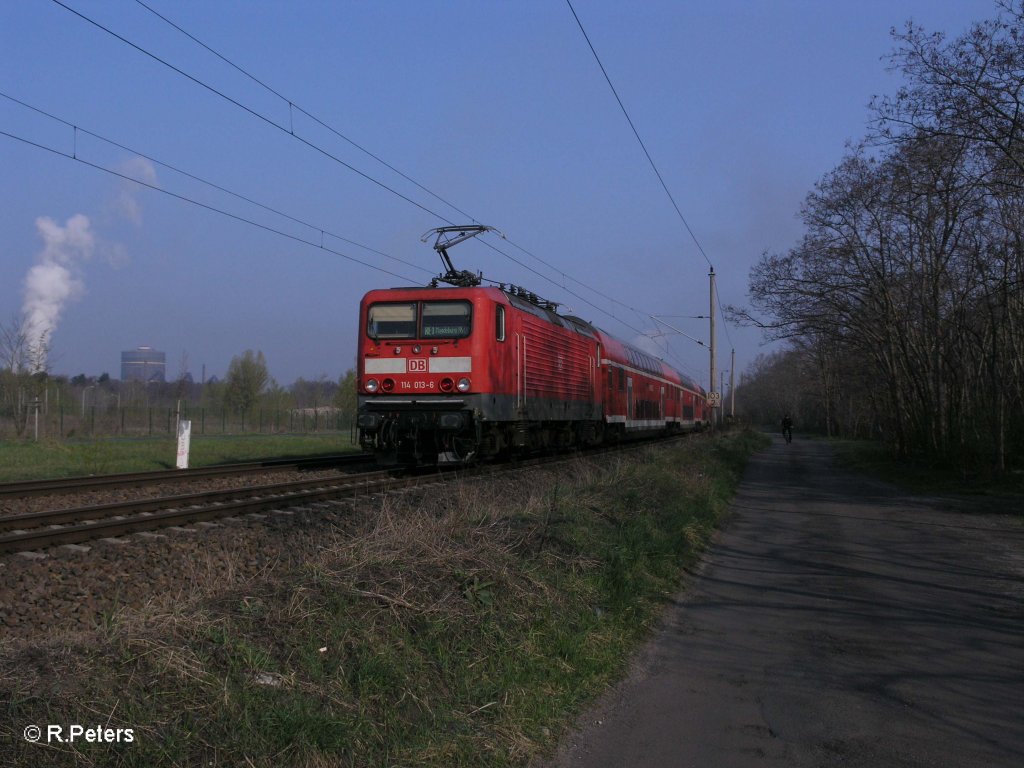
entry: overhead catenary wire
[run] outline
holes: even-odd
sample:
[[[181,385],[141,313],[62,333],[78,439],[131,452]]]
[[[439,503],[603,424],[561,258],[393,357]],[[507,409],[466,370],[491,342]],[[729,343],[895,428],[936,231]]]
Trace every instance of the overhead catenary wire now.
[[[450,220],[379,180],[362,171],[316,144],[294,133],[291,128],[283,125],[210,85],[128,39],[59,0],[50,1],[104,32],[141,53],[262,121],[290,136],[374,184],[434,217],[452,224]]]
[[[60,0],[51,0],[56,4],[116,39],[246,112],[296,139],[330,159],[450,225],[454,222],[358,169],[311,141],[294,132],[294,125],[285,126],[230,96],[64,3]],[[476,218],[410,177],[304,109],[296,105],[294,101],[226,57],[177,24],[139,0],[135,0],[139,5],[218,58],[289,105],[289,110],[296,109],[336,135],[461,214],[476,222]],[[484,245],[540,278],[564,290],[568,294],[621,323],[631,331],[643,333],[564,285],[564,280],[569,280],[603,299],[635,312],[635,308],[596,289],[552,265],[528,249],[505,237],[510,245],[562,277],[563,284],[532,268],[491,243],[482,241]]]
[[[72,154],[0,129],[0,135],[81,163],[87,166],[135,183],[139,185],[261,229],[325,251],[386,274],[413,282],[411,278],[358,259],[314,241],[299,237],[270,226],[171,191],[85,159],[79,154],[77,135],[81,133],[150,161],[196,181],[307,227],[312,230],[352,244],[431,275],[430,270],[369,247],[293,216],[215,183],[209,181],[148,154],[136,150],[10,95],[0,91],[1,97],[72,129],[75,139]],[[509,255],[505,254],[509,259],[542,278],[546,277]],[[643,336],[643,331],[620,320],[624,326]],[[567,293],[589,304],[589,300],[565,288]]]
[[[295,132],[291,114],[296,109],[344,140],[356,147],[421,189],[462,214],[476,221],[472,216],[425,187],[302,108],[296,106],[293,101],[238,66],[180,27],[154,11],[143,3],[138,4],[162,19],[183,34],[287,103],[289,110],[289,125],[284,125],[173,64],[60,0],[52,0],[55,4],[96,28],[261,121],[288,135],[327,158],[430,215],[448,224],[454,224],[451,220],[345,161],[333,153]],[[529,267],[503,250],[484,241],[488,247],[542,279],[556,286],[632,331],[641,335],[645,333],[572,290],[565,287],[564,280],[569,280],[612,303],[636,312],[634,308],[597,290],[557,268],[522,246],[508,239],[511,245],[562,277],[563,284]],[[264,227],[272,232],[273,228]]]
[[[677,214],[701,255],[710,267],[714,267],[675,200],[664,179],[640,135],[605,67],[570,0],[566,0],[567,4],[605,79],[643,152],[662,187]]]
[[[289,110],[296,110],[344,141],[455,211],[471,220],[474,224],[479,222],[456,205],[414,179],[376,154],[299,105],[289,98],[182,27],[141,0],[135,0],[137,4],[249,79],[289,105]],[[294,134],[293,124],[290,128],[290,133]]]
[[[416,283],[415,279],[409,277],[362,260],[327,246],[322,242],[312,241],[189,197],[133,177],[127,174],[85,159],[78,154],[77,148],[71,153],[52,147],[22,136],[0,129],[0,135],[10,139],[83,165],[208,211],[304,245],[309,246],[340,257],[351,262],[410,283]],[[641,335],[648,335],[624,321],[619,320],[624,326]],[[673,357],[681,367],[685,367],[667,346],[666,353]],[[95,134],[79,129],[83,133]],[[417,265],[409,265],[421,269]]]
[[[699,252],[713,272],[714,266],[682,212],[644,142],[610,77],[599,55],[570,0],[566,0],[570,11],[604,77],[645,156],[676,213]],[[720,299],[716,292],[716,300],[727,337],[732,344]]]
[[[431,271],[419,265],[404,260],[334,232],[327,228],[304,220],[192,173],[174,165],[76,124],[4,92],[0,90],[0,97],[72,129],[75,137],[73,159],[77,159],[78,149],[78,134],[83,134],[109,145],[133,154],[194,181],[315,231],[375,254],[429,274]]]
[[[382,273],[411,283],[415,280],[328,247],[321,242],[310,241],[298,236],[175,192],[168,190],[83,158],[82,157],[0,129],[0,135],[33,147],[40,149],[160,193],[209,211],[305,245],[311,246]]]
[[[296,104],[294,100],[269,84],[206,43],[180,25],[154,9],[142,0],[135,0],[136,3],[220,60],[288,105],[290,109],[295,109],[346,142],[465,217],[475,224],[480,221],[454,203],[415,180],[399,169],[307,110]],[[564,280],[569,280],[607,301],[613,302],[633,311],[637,310],[566,273],[523,246],[508,238],[503,238],[511,246],[554,272],[564,279],[561,287],[576,298],[587,301],[577,294],[568,290],[564,284]],[[480,240],[489,248],[552,284],[559,285],[547,277],[533,270],[489,242]],[[294,134],[293,126],[290,132]],[[599,308],[587,302],[592,307]]]
[[[288,237],[299,242],[321,248],[326,251],[402,279],[411,280],[407,277],[379,268],[335,250],[324,247],[321,243],[294,236],[277,229],[167,190],[154,184],[150,184],[84,159],[78,152],[78,134],[83,134],[143,158],[181,175],[306,227],[321,234],[325,234],[418,270],[427,274],[432,274],[430,270],[357,242],[319,226],[308,222],[184,170],[176,166],[78,125],[68,120],[1,91],[0,97],[72,129],[75,138],[73,150],[71,154],[1,130],[0,134],[38,148],[43,149],[152,189],[276,234]],[[547,278],[527,265],[487,243],[491,247],[528,271],[542,278]],[[637,334],[645,335],[643,331],[623,321],[618,321]],[[578,299],[590,304],[586,298],[566,288],[566,292]],[[638,309],[629,308],[635,313],[642,317]]]

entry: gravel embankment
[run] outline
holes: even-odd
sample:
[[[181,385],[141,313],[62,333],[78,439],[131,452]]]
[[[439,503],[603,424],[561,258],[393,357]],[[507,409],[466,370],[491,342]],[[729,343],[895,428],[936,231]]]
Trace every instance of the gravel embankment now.
[[[0,635],[13,639],[64,631],[80,631],[102,626],[119,608],[144,605],[155,596],[186,595],[214,584],[243,582],[268,568],[302,562],[310,550],[320,545],[323,535],[344,528],[354,503],[366,504],[366,498],[326,503],[157,531],[52,548],[46,551],[0,555]],[[3,506],[6,514],[99,504],[166,494],[179,494],[316,477],[317,473],[276,473],[245,478],[218,478],[190,484],[159,485],[74,495],[24,498]],[[319,474],[338,476],[337,471]]]

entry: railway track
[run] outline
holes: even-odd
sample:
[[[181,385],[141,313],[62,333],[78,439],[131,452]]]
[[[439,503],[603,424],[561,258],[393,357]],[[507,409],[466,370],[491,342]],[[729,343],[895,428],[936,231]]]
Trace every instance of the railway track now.
[[[281,511],[314,503],[391,490],[424,483],[424,473],[385,469],[365,472],[168,496],[162,496],[55,510],[28,512],[0,517],[0,554],[36,550],[100,539],[276,510]],[[504,464],[489,464],[459,469],[453,473],[464,477],[481,475],[573,459],[573,456],[527,458]],[[103,477],[70,479],[87,482],[74,487],[61,484],[59,493],[138,484],[139,474],[114,476],[106,485]],[[208,477],[269,470],[265,463],[212,469]],[[143,473],[142,477],[155,476],[153,483],[176,479],[196,479],[204,470],[187,470],[182,473],[172,472]],[[595,449],[589,455],[642,448],[643,442],[623,447]],[[333,457],[351,466],[367,457]],[[326,459],[316,459],[311,462],[322,467]],[[28,484],[32,491],[46,483]],[[285,467],[295,467],[297,462],[289,462]],[[438,478],[435,470],[429,477]]]
[[[252,486],[248,487],[135,500],[57,510],[10,515],[0,518],[0,553],[35,550],[175,526],[182,526],[205,521],[297,506],[394,488],[417,481],[415,477],[397,479],[389,469],[329,478],[321,478]]]
[[[55,494],[69,494],[94,490],[100,490],[222,477],[239,476],[281,470],[309,470],[356,465],[373,461],[367,454],[342,454],[337,455],[309,458],[270,460],[181,470],[159,470],[144,472],[74,477],[34,481],[26,481],[0,484],[0,498],[21,497]]]

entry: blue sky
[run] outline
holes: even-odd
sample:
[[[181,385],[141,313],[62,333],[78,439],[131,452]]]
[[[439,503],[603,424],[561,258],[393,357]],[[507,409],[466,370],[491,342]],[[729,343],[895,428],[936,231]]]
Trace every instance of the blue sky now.
[[[287,238],[0,135],[0,319],[37,307],[53,323],[51,369],[57,373],[119,376],[119,351],[146,344],[167,352],[168,375],[223,376],[233,355],[262,349],[277,381],[338,376],[354,364],[358,300],[369,289],[427,282],[441,262],[420,236],[430,228],[472,217],[507,234],[487,241],[523,264],[473,241],[451,251],[457,267],[528,287],[626,340],[640,344],[707,384],[708,351],[648,317],[708,314],[707,263],[677,216],[629,128],[565,2],[178,2],[146,0],[146,4],[277,91],[272,95],[132,0],[61,0],[67,5],[263,116],[258,118],[48,0],[0,3],[0,91],[81,128],[81,132],[0,97],[0,130],[291,235]],[[723,2],[573,0],[574,7],[676,202],[716,270],[722,304],[744,304],[749,269],[764,251],[784,251],[800,238],[799,205],[817,179],[840,162],[846,142],[864,136],[870,97],[895,91],[900,83],[882,59],[893,47],[889,29],[909,20],[954,37],[995,12],[995,2],[914,0]],[[756,329],[719,331],[719,365],[726,368],[731,344],[741,372],[763,348]],[[86,130],[313,225],[282,218],[92,137]],[[290,101],[430,191],[436,198],[291,107]],[[707,321],[672,317],[667,322],[699,340],[708,340]],[[392,273],[379,272],[331,252],[337,251]]]

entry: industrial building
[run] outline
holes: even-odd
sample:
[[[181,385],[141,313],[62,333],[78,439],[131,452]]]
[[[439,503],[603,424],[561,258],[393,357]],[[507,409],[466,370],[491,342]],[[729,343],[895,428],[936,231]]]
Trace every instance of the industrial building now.
[[[134,350],[122,351],[121,356],[121,381],[130,381],[157,382],[162,383],[166,381],[166,354],[147,346],[141,346]]]

